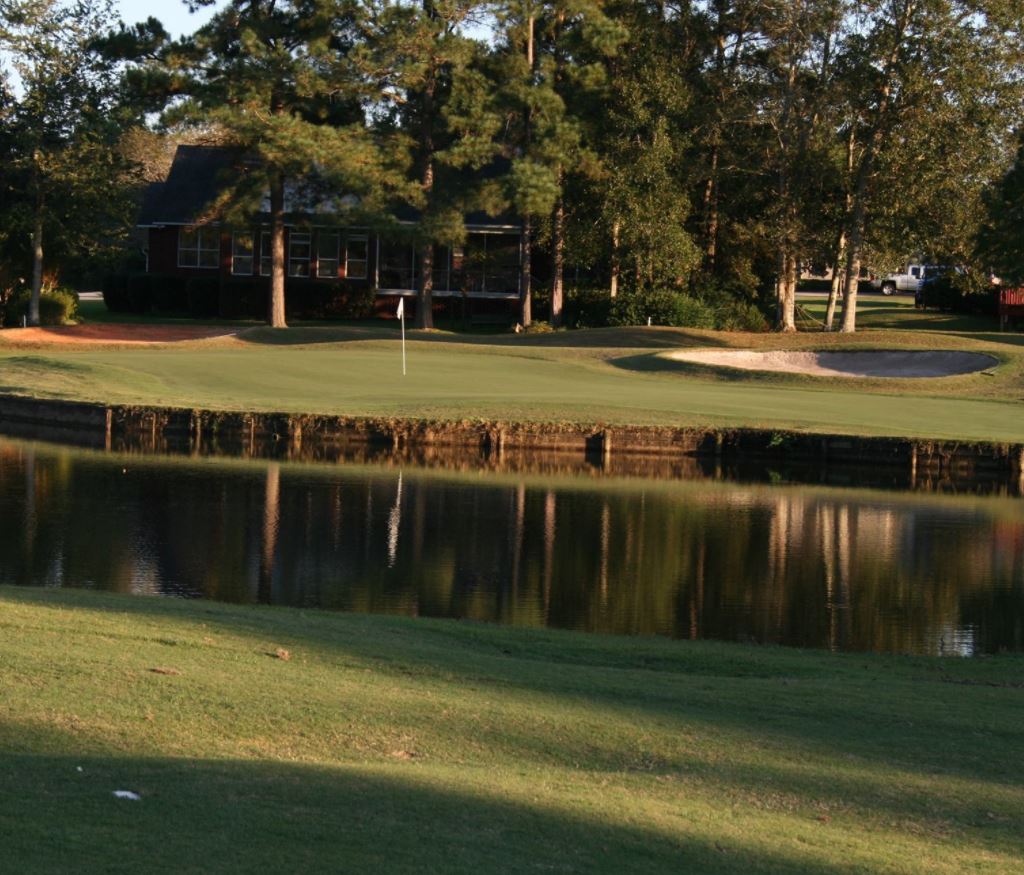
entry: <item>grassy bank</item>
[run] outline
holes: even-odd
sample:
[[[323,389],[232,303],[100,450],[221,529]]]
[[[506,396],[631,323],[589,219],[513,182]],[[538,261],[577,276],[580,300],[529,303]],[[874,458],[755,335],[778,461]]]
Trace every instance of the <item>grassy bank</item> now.
[[[1023,664],[1019,656],[967,661],[829,655],[764,648],[514,630],[474,624],[224,606],[71,592],[0,589],[0,813],[4,869],[21,873],[69,871],[281,872],[288,871],[486,872],[1012,872],[1024,861]],[[140,803],[113,799],[119,788],[140,792]]]
[[[397,331],[381,326],[316,327],[276,331],[240,327],[237,337],[148,348],[22,346],[0,340],[0,392],[117,403],[397,417],[755,427],[881,435],[1012,441],[1024,433],[1024,346],[1019,335],[909,330],[870,331],[851,337],[814,333],[795,336],[734,334],[666,329],[608,329],[522,336],[483,336],[411,333],[408,377],[402,377]],[[658,354],[669,349],[696,346],[775,348],[880,348],[967,349],[992,353],[1001,364],[986,373],[925,380],[839,379],[720,370],[668,361]]]

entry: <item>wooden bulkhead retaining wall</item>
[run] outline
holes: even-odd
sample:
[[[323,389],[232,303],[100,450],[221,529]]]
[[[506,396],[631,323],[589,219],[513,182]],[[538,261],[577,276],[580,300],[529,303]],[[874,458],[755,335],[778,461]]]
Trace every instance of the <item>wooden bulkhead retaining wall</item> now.
[[[1024,444],[842,435],[748,428],[644,426],[593,426],[574,424],[480,421],[444,421],[265,412],[241,412],[89,403],[0,395],[0,425],[6,433],[41,438],[52,437],[107,448],[124,444],[154,452],[185,448],[197,453],[209,448],[251,454],[258,445],[280,445],[284,455],[310,458],[314,446],[375,446],[403,452],[415,448],[445,447],[499,457],[507,451],[583,454],[600,464],[619,456],[672,458],[693,457],[770,459],[896,467],[911,475],[982,472],[999,474],[1024,487]]]

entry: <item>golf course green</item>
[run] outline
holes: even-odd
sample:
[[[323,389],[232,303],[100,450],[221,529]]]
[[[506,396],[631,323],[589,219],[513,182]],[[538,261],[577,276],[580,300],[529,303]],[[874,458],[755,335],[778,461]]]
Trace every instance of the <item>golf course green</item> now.
[[[1017,441],[1024,433],[1024,348],[1021,335],[973,330],[940,330],[943,318],[933,315],[925,328],[911,306],[894,311],[915,328],[870,330],[852,336],[806,332],[798,335],[746,334],[659,328],[603,329],[520,335],[471,335],[447,332],[409,332],[408,374],[402,377],[399,332],[389,325],[305,326],[279,331],[249,326],[223,326],[223,337],[173,343],[130,346],[135,326],[127,324],[108,344],[62,344],[59,328],[53,331],[54,343],[19,343],[16,331],[0,332],[0,393],[127,404],[417,418],[783,428],[821,432],[998,441]],[[737,371],[672,361],[663,354],[671,350],[697,347],[749,349],[915,350],[936,349],[987,353],[999,363],[993,368],[973,374],[912,380],[833,378]]]

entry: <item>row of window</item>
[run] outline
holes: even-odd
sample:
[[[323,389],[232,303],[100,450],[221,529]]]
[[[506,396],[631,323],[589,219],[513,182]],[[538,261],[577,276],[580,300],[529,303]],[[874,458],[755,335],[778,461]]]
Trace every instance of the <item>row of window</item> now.
[[[338,232],[319,232],[316,236],[316,277],[336,279],[340,276],[350,279],[366,279],[368,267],[368,238],[366,234],[344,235]],[[206,227],[178,229],[178,267],[215,268],[219,265],[220,229]],[[313,238],[311,233],[292,232],[287,239],[287,274],[292,277],[310,277],[313,251]],[[247,232],[232,234],[231,251],[231,275],[252,276],[256,267],[255,234]],[[261,230],[259,241],[259,276],[271,275],[271,232]]]

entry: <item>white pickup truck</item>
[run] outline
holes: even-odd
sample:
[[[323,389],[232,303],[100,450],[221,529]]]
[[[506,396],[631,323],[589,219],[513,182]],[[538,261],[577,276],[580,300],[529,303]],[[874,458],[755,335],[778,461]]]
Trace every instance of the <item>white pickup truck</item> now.
[[[873,277],[871,281],[872,287],[887,296],[899,292],[917,292],[925,278],[940,274],[947,268],[938,265],[914,263],[906,264],[902,272]]]

